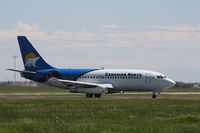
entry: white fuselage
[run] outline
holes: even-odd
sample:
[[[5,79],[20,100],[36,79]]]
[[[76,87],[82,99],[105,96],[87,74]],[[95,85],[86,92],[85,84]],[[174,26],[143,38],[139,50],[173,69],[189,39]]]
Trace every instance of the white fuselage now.
[[[162,74],[157,72],[143,70],[125,69],[103,69],[101,70],[93,71],[85,74],[78,78],[78,81],[95,83],[102,84],[112,84],[113,86],[113,90],[124,91],[147,91],[160,92],[164,89],[169,88],[175,85],[175,82]]]
[[[172,87],[175,85],[175,82],[164,75],[160,73],[151,71],[144,70],[126,69],[100,69],[102,70],[97,70],[89,72],[80,76],[77,80],[77,81],[82,82],[100,84],[108,84],[112,85],[113,88],[109,89],[107,93],[113,93],[123,91],[146,91],[155,93],[159,93],[163,91],[164,89]],[[50,80],[46,83],[49,85],[68,89],[72,92],[84,93],[99,94],[105,93],[107,92],[106,88],[97,87],[95,88],[87,88],[71,87],[67,87],[63,84],[55,80]]]

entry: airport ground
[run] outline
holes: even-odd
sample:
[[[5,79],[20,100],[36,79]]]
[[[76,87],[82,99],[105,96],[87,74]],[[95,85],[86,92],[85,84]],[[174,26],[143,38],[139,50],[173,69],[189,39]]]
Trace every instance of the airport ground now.
[[[46,87],[5,87],[0,87],[0,132],[11,133],[42,133],[46,132],[51,133],[66,133],[68,132],[79,133],[130,133],[134,132],[141,133],[161,133],[159,132],[168,133],[195,133],[200,132],[200,93],[199,95],[200,89],[173,89],[165,90],[170,93],[159,95],[157,99],[152,99],[150,94],[140,94],[130,93],[110,95],[105,95],[101,98],[86,98],[81,94],[72,94],[65,90],[56,88]],[[176,94],[172,92],[194,92],[194,94]],[[18,93],[17,96],[13,94]]]

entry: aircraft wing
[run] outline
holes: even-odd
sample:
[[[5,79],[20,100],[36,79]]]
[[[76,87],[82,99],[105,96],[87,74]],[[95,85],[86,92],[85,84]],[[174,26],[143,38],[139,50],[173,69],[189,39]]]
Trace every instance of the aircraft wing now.
[[[93,88],[97,87],[108,88],[113,88],[112,84],[99,84],[86,82],[74,81],[70,80],[56,79],[57,80],[62,83],[69,87],[73,86],[79,88]]]

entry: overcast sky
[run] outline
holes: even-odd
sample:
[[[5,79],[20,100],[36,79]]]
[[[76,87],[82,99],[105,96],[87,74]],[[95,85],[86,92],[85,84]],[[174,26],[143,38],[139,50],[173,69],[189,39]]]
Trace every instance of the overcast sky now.
[[[139,69],[146,69],[160,72],[177,81],[193,82],[200,81],[200,1],[198,0],[108,0],[56,0],[52,1],[48,0],[1,0],[0,5],[0,81],[13,80],[13,72],[9,72],[4,69],[9,68],[13,68],[14,64],[13,55],[17,55],[17,69],[23,69],[22,61],[16,37],[18,35],[23,35],[27,36],[34,46],[40,53],[47,62],[56,67],[63,68],[100,68],[104,65],[104,68]],[[18,81],[20,79],[18,74]]]

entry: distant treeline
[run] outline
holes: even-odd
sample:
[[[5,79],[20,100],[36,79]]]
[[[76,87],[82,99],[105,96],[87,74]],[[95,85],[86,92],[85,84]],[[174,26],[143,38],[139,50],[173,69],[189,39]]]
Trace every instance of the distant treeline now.
[[[28,81],[20,82],[16,81],[18,82],[10,81],[6,81],[8,82],[0,82],[0,85],[3,86],[45,86],[41,84],[33,81]]]
[[[190,83],[180,82],[176,82],[176,85],[172,88],[200,88],[200,83]]]

